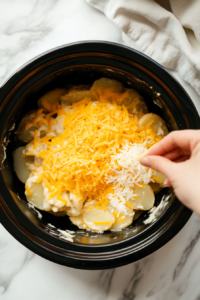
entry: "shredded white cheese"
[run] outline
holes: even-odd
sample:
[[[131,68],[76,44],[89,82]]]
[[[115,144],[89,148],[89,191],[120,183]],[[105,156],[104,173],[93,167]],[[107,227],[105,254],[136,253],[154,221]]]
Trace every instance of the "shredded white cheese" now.
[[[114,175],[107,178],[107,183],[112,183],[114,186],[113,191],[114,189],[114,194],[108,194],[108,198],[112,206],[118,210],[121,214],[127,214],[127,208],[125,204],[127,200],[128,201],[132,199],[136,196],[133,190],[134,185],[141,187],[142,184],[147,184],[153,180],[151,179],[152,173],[151,169],[141,165],[137,159],[141,154],[147,151],[146,143],[140,144],[132,144],[127,141],[120,152],[113,156],[111,161],[112,169],[115,173]],[[119,165],[121,168],[120,170]]]

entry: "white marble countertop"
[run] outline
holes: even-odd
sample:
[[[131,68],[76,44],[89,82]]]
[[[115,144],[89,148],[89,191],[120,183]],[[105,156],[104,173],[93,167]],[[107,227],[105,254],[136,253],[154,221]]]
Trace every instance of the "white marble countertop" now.
[[[105,299],[130,300],[147,299],[152,300],[181,299],[200,300],[200,292],[199,278],[200,270],[200,221],[194,214],[183,229],[167,244],[151,255],[137,262],[116,269],[100,271],[89,271],[72,269],[49,262],[28,250],[18,242],[0,225],[0,300],[46,299],[50,300],[79,299],[83,300],[91,299],[98,300]],[[83,40],[104,40],[123,43],[121,30],[109,21],[104,15],[92,8],[82,0],[28,0],[0,0],[0,85],[19,67],[28,60],[50,48],[71,42]],[[200,112],[200,98],[193,89],[180,78],[177,73],[172,72],[185,88],[189,94]]]

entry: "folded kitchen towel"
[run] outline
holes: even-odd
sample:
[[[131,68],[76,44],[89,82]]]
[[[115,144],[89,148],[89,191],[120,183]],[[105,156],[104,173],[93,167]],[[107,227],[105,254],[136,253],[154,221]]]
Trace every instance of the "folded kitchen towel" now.
[[[200,95],[200,0],[170,0],[169,10],[160,5],[161,0],[157,2],[153,0],[85,0],[91,5],[101,11],[119,27],[122,29],[124,42],[149,56],[165,67],[178,71],[182,78],[192,85]],[[193,40],[196,39],[195,44],[191,42],[192,39],[188,36],[193,33]]]

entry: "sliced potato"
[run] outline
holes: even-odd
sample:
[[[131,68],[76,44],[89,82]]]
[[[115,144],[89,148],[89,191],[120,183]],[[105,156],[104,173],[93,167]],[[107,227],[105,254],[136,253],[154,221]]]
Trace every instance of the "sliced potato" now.
[[[107,89],[113,88],[112,89],[112,91],[116,93],[122,93],[126,90],[125,89],[122,83],[121,83],[116,80],[107,78],[102,78],[98,80],[97,80],[93,83],[92,87],[94,90],[94,91],[98,93],[99,90],[104,91]]]
[[[88,226],[84,223],[83,219],[83,215],[81,213],[81,215],[74,217],[70,216],[72,217],[69,217],[70,221],[80,229],[86,229],[87,227]]]
[[[110,229],[112,231],[120,231],[125,228],[132,224],[134,215],[135,214],[133,210],[129,208],[127,210],[128,214],[129,215],[127,215],[116,217],[116,219],[114,223]]]
[[[150,182],[149,184],[153,191],[155,193],[159,192],[161,188],[160,184],[156,182]]]
[[[128,104],[130,104],[138,100],[138,99],[141,100],[142,98],[136,90],[132,89],[126,89],[125,95],[126,94],[127,96],[126,101],[127,99]]]
[[[133,189],[133,193],[137,195],[137,197],[138,198],[129,200],[130,204],[132,205],[134,210],[136,209],[141,210],[147,210],[151,209],[154,205],[155,200],[155,196],[152,189],[149,185],[145,185],[144,187],[140,188],[135,188]]]
[[[122,217],[116,219],[115,223],[114,223],[110,229],[112,231],[120,231],[125,228],[132,224],[133,220],[133,214],[132,216],[126,215],[126,217],[125,215],[123,219]]]
[[[139,100],[136,106],[136,110],[135,112],[138,117],[139,120],[143,115],[148,113],[148,109],[145,102],[143,101],[141,101]],[[133,112],[134,114],[134,109]]]
[[[85,98],[89,98],[93,101],[97,100],[90,90],[91,89],[87,86],[75,86],[69,90],[63,95],[61,97],[61,104],[64,105],[70,105],[74,103],[82,100]]]
[[[152,179],[162,187],[166,187],[164,185],[164,183],[167,178],[165,175],[157,171],[154,171],[152,178]]]
[[[109,102],[113,100],[121,99],[122,94],[125,90],[124,86],[119,82],[115,80],[107,78],[102,78],[100,79],[95,81],[92,86],[92,90],[96,93],[98,99],[99,97],[101,101],[104,101]]]
[[[52,110],[52,106],[56,103],[61,103],[61,96],[68,91],[64,88],[57,88],[55,89],[50,91],[43,95],[38,101],[38,106],[39,108],[43,108],[48,112]]]
[[[136,90],[132,89],[127,89],[125,93],[123,95],[124,99],[123,99],[121,104],[124,104],[130,106],[130,108],[128,108],[128,111],[137,115],[139,119],[143,114],[147,114],[148,113],[148,109],[146,104],[143,99],[143,98]]]
[[[38,129],[39,127],[37,123],[35,126],[31,125],[27,128],[26,129],[26,124],[30,122],[31,123],[35,117],[37,112],[36,111],[32,111],[23,117],[20,123],[16,132],[16,133],[18,137],[22,142],[29,143],[33,140],[34,136],[34,131]],[[46,126],[43,126],[43,130],[40,131],[40,138],[46,135]],[[46,115],[42,114],[41,115],[38,119],[38,121]]]
[[[29,195],[26,191],[26,197],[28,202],[32,203],[36,208],[43,210],[44,196],[44,189],[42,185],[42,183],[37,183],[33,182],[29,187],[30,191],[31,191],[31,195]]]
[[[149,125],[150,124],[149,128],[150,128],[154,131],[156,135],[160,135],[165,136],[168,134],[168,130],[165,122],[161,117],[157,115],[152,113],[148,113],[141,117],[139,121],[139,126],[141,127],[145,127]],[[151,123],[152,121],[152,125]]]
[[[126,215],[122,215],[109,203],[107,206],[107,210],[113,214],[115,218],[115,221],[111,228],[108,230],[115,231],[120,231],[124,228],[128,227],[131,223],[132,224],[135,213],[132,208],[127,207],[127,211]]]
[[[96,208],[95,205],[96,201],[92,201],[88,203],[87,204],[83,209],[83,219],[84,223],[88,226],[89,229],[95,231],[102,232],[109,229],[113,224],[115,222],[115,218],[112,214],[112,213],[103,209]]]
[[[31,171],[27,168],[27,163],[33,163],[34,161],[34,157],[32,156],[26,157],[22,157],[23,152],[25,148],[26,147],[20,147],[16,149],[13,154],[14,165],[14,169],[17,175],[17,176],[21,182],[25,183],[29,176]]]
[[[17,133],[18,138],[22,141],[26,143],[28,143],[32,141],[34,136],[34,131],[39,128],[36,126],[31,126],[26,129],[25,127],[27,122],[32,122],[32,121],[35,117],[36,116],[36,112],[34,111],[33,113],[33,111],[23,117],[19,125],[16,133]]]

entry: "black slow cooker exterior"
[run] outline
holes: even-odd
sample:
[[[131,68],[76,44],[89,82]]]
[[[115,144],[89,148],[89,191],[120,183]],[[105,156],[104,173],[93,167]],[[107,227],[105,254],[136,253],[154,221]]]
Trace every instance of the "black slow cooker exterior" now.
[[[91,83],[95,80],[104,76],[116,79],[122,82],[125,86],[135,88],[144,96],[149,110],[163,116],[170,130],[195,129],[200,129],[200,122],[198,114],[190,98],[181,86],[164,68],[148,57],[133,49],[117,44],[106,42],[93,42],[81,42],[62,46],[44,53],[30,61],[14,73],[0,88],[0,116],[1,152],[0,175],[0,220],[4,227],[22,244],[39,255],[54,262],[71,267],[83,269],[97,269],[112,268],[127,264],[142,258],[160,248],[179,232],[191,215],[191,211],[182,205],[174,195],[172,190],[168,188],[163,189],[156,197],[156,204],[157,212],[151,222],[150,212],[143,213],[132,225],[120,232],[108,232],[100,234],[80,230],[71,224],[68,217],[57,217],[41,211],[42,218],[38,217],[38,212],[29,207],[25,198],[23,184],[19,182],[13,169],[12,151],[19,145],[16,139],[15,131],[20,119],[25,112],[35,108],[38,98],[47,91],[56,87],[62,87],[68,84],[76,84]],[[56,228],[74,230],[74,243],[62,239],[48,226],[51,222]]]

